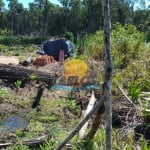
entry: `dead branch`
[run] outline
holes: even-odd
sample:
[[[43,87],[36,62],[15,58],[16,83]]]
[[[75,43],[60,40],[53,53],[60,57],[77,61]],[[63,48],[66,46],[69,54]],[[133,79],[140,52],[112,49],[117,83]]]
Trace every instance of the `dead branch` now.
[[[48,135],[43,135],[43,136],[35,138],[24,140],[23,139],[22,144],[30,146],[30,145],[39,144],[44,142],[48,139]]]
[[[129,102],[135,107],[134,103],[132,102],[123,89],[119,86],[118,87],[122,93],[128,101]]]
[[[37,144],[40,144],[44,142],[48,139],[49,136],[48,135],[45,135],[35,138],[24,140],[22,140],[22,141],[18,143],[12,142],[4,143],[0,143],[0,148],[5,147],[6,147],[16,144],[21,144],[29,146]]]
[[[0,148],[10,146],[14,144],[15,143],[0,143]]]

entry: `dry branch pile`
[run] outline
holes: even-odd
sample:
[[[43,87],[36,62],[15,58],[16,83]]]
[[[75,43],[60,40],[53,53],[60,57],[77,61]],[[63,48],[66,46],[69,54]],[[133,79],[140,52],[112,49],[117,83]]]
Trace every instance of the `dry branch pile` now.
[[[114,99],[112,102],[113,109],[112,112],[113,115],[112,120],[112,126],[118,130],[118,134],[119,134],[121,138],[126,139],[126,137],[132,133],[134,134],[134,129],[137,125],[142,123],[143,122],[143,118],[140,111],[138,106],[134,105],[127,100],[126,97],[122,96],[118,96],[120,97]]]

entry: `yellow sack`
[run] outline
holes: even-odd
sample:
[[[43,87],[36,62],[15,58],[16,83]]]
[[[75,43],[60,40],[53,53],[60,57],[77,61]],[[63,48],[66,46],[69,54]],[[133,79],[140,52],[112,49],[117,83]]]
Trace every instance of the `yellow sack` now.
[[[80,82],[82,78],[88,75],[89,69],[88,65],[83,61],[79,59],[71,59],[66,62],[64,64],[63,76],[66,80],[66,84],[70,85],[74,84],[72,85],[78,85],[82,84]],[[69,78],[70,79],[72,79],[71,83],[70,81]]]

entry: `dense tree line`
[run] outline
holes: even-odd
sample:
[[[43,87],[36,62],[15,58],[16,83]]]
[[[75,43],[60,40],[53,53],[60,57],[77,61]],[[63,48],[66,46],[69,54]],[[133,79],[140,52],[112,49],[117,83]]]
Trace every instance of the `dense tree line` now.
[[[103,28],[103,19],[102,0],[59,0],[62,6],[56,5],[52,3],[48,0],[34,0],[34,2],[30,3],[28,9],[23,7],[23,4],[18,2],[18,0],[8,0],[8,9],[5,9],[4,1],[0,0],[0,30],[9,30],[12,34],[17,35],[29,35],[34,34],[43,38],[51,35],[55,36],[63,34],[65,32],[71,32],[74,38],[74,42],[76,42],[78,36],[87,33],[89,34]],[[110,6],[111,12],[111,18],[112,24],[118,22],[119,22],[123,25],[129,23],[134,24],[139,30],[145,32],[148,36],[150,31],[149,27],[150,25],[149,19],[150,21],[150,10],[148,5],[147,8],[144,0],[111,0]],[[134,9],[137,2],[139,2],[138,9]]]

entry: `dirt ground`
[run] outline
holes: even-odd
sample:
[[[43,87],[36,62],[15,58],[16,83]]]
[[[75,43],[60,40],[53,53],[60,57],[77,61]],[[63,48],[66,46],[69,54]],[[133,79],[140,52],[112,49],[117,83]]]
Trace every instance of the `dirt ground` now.
[[[0,121],[8,115],[11,114],[17,114],[25,112],[26,113],[30,113],[34,111],[32,107],[33,102],[35,98],[37,95],[38,87],[41,84],[35,81],[27,83],[26,84],[23,88],[17,88],[15,84],[15,82],[4,80],[0,80],[0,89],[5,89],[10,93],[5,95],[7,96],[0,96]],[[140,123],[142,121],[140,117],[137,113],[136,108],[126,100],[126,98],[120,93],[116,93],[119,95],[116,99],[116,95],[112,97],[113,105],[113,127],[118,128],[119,126],[118,132],[123,132],[121,131],[127,130],[126,135],[133,131],[133,129],[134,125],[131,129],[130,127],[134,121],[135,125],[136,123]],[[47,72],[48,73],[53,71],[54,72],[60,72],[56,74],[61,74],[62,65],[60,63],[56,62],[56,63],[48,65],[42,67],[38,67],[31,65],[30,64],[27,68],[31,69],[35,69],[39,71]],[[53,91],[53,93],[50,89],[46,88],[45,87],[42,97],[46,97],[48,101],[49,100],[53,100],[58,99],[61,97],[65,97],[68,93],[60,91]],[[16,57],[6,57],[0,56],[0,61],[4,62],[8,64],[13,62],[16,66],[19,62]],[[76,117],[67,110],[69,109],[65,110],[67,111],[55,109],[52,114],[55,114],[56,116],[60,116],[60,113],[64,113],[65,118],[69,119],[68,115],[71,118]],[[94,61],[93,63],[92,61],[92,68],[94,63],[95,70],[97,69],[101,69],[102,73],[103,71],[104,62],[98,62]],[[47,112],[44,112],[44,110],[41,111],[44,113],[44,117]],[[39,112],[41,110],[35,109]],[[133,117],[134,115],[134,119],[133,121]],[[46,100],[45,103],[47,103]],[[49,109],[48,112],[49,114]]]
[[[0,80],[0,87],[1,89],[6,88],[9,94],[16,95],[15,99],[17,99],[19,96],[19,99],[27,98],[24,100],[28,99],[28,105],[24,107],[20,107],[18,104],[14,104],[17,102],[15,101],[14,101],[9,98],[5,97],[5,99],[3,102],[3,98],[1,98],[0,103],[0,114],[1,118],[8,114],[18,112],[24,112],[26,108],[26,111],[30,111],[31,107],[33,101],[35,96],[36,96],[39,85],[39,83],[35,82],[28,83],[22,88],[16,88],[16,86],[14,82],[10,81]],[[39,71],[50,73],[53,72],[59,74],[61,74],[62,68],[62,64],[58,63],[60,62],[55,62],[55,63],[47,65],[40,67],[30,65],[26,68],[32,69],[35,69]],[[19,59],[17,57],[13,56],[12,57],[0,56],[0,63],[10,64],[9,63],[16,65],[19,63]],[[49,98],[53,97],[53,99],[65,96],[66,93],[61,91],[53,92],[49,91],[49,89],[46,89],[43,94]],[[104,69],[104,62],[102,61],[93,61],[90,65],[94,66],[94,70],[100,69],[102,73]],[[125,104],[122,105],[123,102],[127,103],[127,107],[128,107],[128,103],[124,98],[118,102],[118,100],[115,104],[113,101],[113,105],[118,107],[115,108],[123,107]],[[12,99],[14,98],[13,96]],[[119,104],[119,107],[118,106]]]
[[[19,59],[15,56],[9,56],[11,57],[5,56],[0,56],[0,63],[3,64],[12,64],[16,65],[19,64]]]
[[[36,97],[38,89],[38,88],[40,84],[35,81],[28,83],[27,82],[23,88],[17,88],[15,84],[16,84],[16,81],[14,81],[0,80],[0,88],[1,90],[6,89],[6,91],[10,94],[6,94],[6,96],[1,96],[0,99],[0,117],[1,119],[5,117],[5,116],[9,114],[23,112],[27,112],[31,111],[32,108],[31,107],[35,97]],[[26,68],[48,73],[52,73],[52,72],[56,74],[61,74],[63,67],[59,62],[56,62],[51,64],[39,67],[32,65],[32,64],[26,67]],[[51,99],[51,98],[56,99],[60,98],[61,97],[66,97],[66,90],[65,92],[61,91],[57,91],[53,92],[46,88],[43,95],[44,96]],[[13,56],[12,57],[0,56],[0,63],[7,64],[19,65],[19,60],[17,57]],[[104,62],[99,62],[93,61],[91,65],[95,67],[94,69],[100,68],[102,71]],[[22,106],[20,105],[23,105],[19,103],[24,103],[27,105]],[[10,97],[11,95],[11,99]]]

